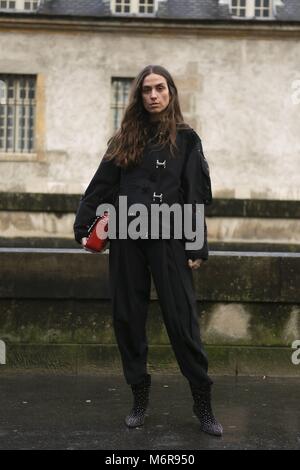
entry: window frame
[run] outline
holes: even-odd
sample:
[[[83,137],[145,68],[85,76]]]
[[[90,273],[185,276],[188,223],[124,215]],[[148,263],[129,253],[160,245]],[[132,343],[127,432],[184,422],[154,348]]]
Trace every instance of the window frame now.
[[[268,16],[255,16],[255,11],[257,7],[255,5],[255,0],[245,0],[246,2],[246,12],[245,16],[235,15],[232,12],[234,7],[235,9],[236,7],[232,5],[232,0],[230,0],[230,10],[233,18],[240,19],[247,19],[251,18],[252,19],[265,20],[274,19],[274,8],[275,4],[274,0],[269,0],[270,4],[269,5],[269,12]],[[239,2],[242,0],[236,0]]]
[[[40,0],[0,0],[0,11],[5,12],[10,12],[21,11],[26,13],[26,12],[30,13],[31,12],[36,12],[39,7],[40,3]],[[25,4],[29,2],[31,7],[29,9],[25,8]],[[9,4],[12,1],[14,1],[15,5],[14,7],[10,7]],[[7,7],[1,6],[1,2],[7,2]],[[34,4],[37,6],[33,8]]]
[[[125,11],[117,12],[116,10],[117,2],[118,0],[111,0],[111,10],[113,14],[118,15],[130,15],[149,16],[153,16],[156,14],[159,0],[153,0],[153,12],[140,12],[141,2],[142,0],[129,0],[129,12],[123,12]],[[146,3],[144,4],[149,6],[148,4],[149,0],[144,0]],[[122,1],[123,6],[125,6],[125,0],[119,0],[121,1]]]
[[[34,151],[29,153],[27,152],[4,152],[0,150],[0,162],[25,161],[45,161],[45,78],[43,74],[37,73],[12,73],[11,71],[7,72],[3,71],[0,75],[10,75],[15,77],[19,76],[21,77],[25,75],[32,75],[36,77],[35,100],[35,115],[34,138],[35,144]]]
[[[263,2],[267,0],[259,0],[258,1],[262,3],[257,8],[256,3],[257,0],[254,1],[254,14],[255,18],[260,18],[264,19],[269,18],[272,16],[272,0],[268,0],[266,1],[269,1],[269,5],[268,7],[264,7]],[[264,16],[263,13],[264,11],[268,11],[268,16]],[[261,14],[260,15],[256,15],[256,10],[259,10]]]
[[[122,93],[125,88],[129,99],[130,89],[132,84],[134,80],[134,77],[123,76],[111,76],[110,83],[110,95],[111,97],[110,102],[111,120],[110,118],[112,132],[114,132],[118,129],[123,117],[125,108],[127,107],[128,101],[124,101],[124,92]],[[120,85],[125,82],[125,85],[122,91],[121,88],[122,97],[122,101],[115,101],[115,86],[118,82]],[[119,115],[118,114],[120,110],[123,110],[123,113]],[[117,113],[117,119],[115,118]]]

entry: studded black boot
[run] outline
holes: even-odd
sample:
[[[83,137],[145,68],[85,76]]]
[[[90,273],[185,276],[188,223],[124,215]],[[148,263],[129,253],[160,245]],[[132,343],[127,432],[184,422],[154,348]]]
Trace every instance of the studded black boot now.
[[[145,420],[145,414],[149,401],[149,397],[151,382],[151,377],[148,373],[144,380],[138,384],[131,384],[131,388],[133,393],[134,401],[133,406],[128,416],[126,416],[125,421],[126,425],[131,428],[138,427],[143,425]]]
[[[200,424],[200,428],[202,431],[215,436],[221,436],[223,433],[223,429],[221,424],[214,417],[211,405],[211,393],[210,389],[203,390],[197,387],[190,383],[190,386],[192,393],[194,401],[193,410],[195,414],[199,420]]]

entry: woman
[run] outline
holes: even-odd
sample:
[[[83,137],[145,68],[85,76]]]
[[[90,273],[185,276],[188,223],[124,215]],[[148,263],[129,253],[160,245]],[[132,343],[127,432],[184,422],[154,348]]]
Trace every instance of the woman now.
[[[147,372],[147,356],[148,348],[145,328],[152,275],[169,338],[182,374],[188,379],[194,401],[193,409],[200,422],[201,429],[207,433],[220,436],[224,431],[213,415],[211,407],[211,386],[213,382],[207,373],[209,363],[200,338],[192,271],[208,259],[207,231],[204,217],[204,243],[200,250],[187,249],[183,239],[177,239],[171,234],[169,239],[162,238],[160,231],[157,239],[149,237],[148,232],[136,240],[131,237],[110,239],[109,261],[114,330],[121,357],[125,379],[132,389],[134,401],[132,409],[125,421],[128,427],[143,426],[149,399],[151,376]],[[86,242],[89,227],[95,218],[97,206],[102,203],[112,203],[118,212],[119,207],[118,196],[127,196],[128,205],[140,202],[149,208],[154,205],[179,203],[184,204],[209,204],[212,199],[208,164],[204,156],[200,139],[196,132],[184,122],[180,108],[177,89],[171,76],[165,68],[157,65],[149,65],[142,70],[134,80],[128,104],[120,127],[108,142],[108,148],[92,180],[81,198],[74,225],[75,239],[84,246]],[[129,223],[134,214],[129,215]]]

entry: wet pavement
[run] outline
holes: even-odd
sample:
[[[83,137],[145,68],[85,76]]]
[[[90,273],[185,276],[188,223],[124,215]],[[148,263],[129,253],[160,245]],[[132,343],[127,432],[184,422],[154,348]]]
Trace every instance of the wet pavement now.
[[[103,374],[78,376],[29,373],[12,374],[0,371],[0,449],[92,449],[119,450],[148,449],[153,450],[242,449],[300,449],[300,381],[296,378],[212,377],[214,381],[213,396],[213,406],[215,414],[224,427],[224,435],[220,438],[206,435],[199,430],[197,418],[193,416],[190,392],[187,382],[181,375],[152,374],[151,400],[145,426],[137,429],[127,429],[124,424],[124,417],[131,406],[131,393],[122,376]]]

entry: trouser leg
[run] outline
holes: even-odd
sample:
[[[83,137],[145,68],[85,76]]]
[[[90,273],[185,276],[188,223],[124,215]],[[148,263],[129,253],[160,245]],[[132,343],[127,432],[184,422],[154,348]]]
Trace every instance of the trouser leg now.
[[[183,242],[179,240],[150,240],[147,246],[147,255],[161,308],[168,335],[180,368],[182,373],[191,383],[204,388],[209,388],[213,382],[207,374],[208,368],[208,360],[200,336],[195,294],[193,282],[192,271],[188,266]]]
[[[112,299],[113,323],[115,334],[121,357],[124,375],[128,384],[136,384],[144,380],[147,375],[147,359],[148,347],[146,333],[146,322],[150,295],[151,281],[151,276],[145,255],[140,245],[140,240],[118,239],[110,241],[109,263],[110,267],[110,286]]]

